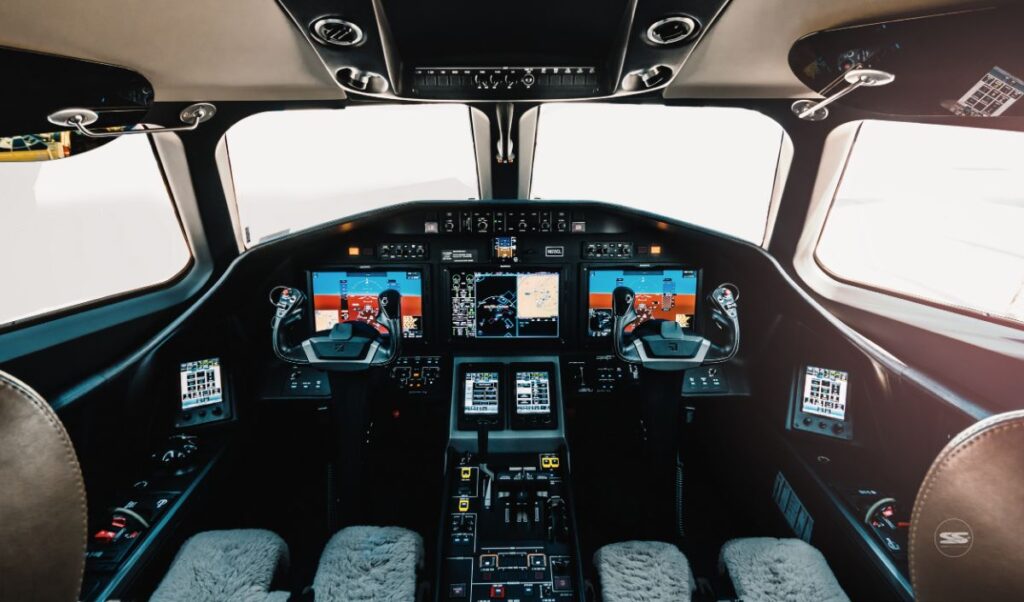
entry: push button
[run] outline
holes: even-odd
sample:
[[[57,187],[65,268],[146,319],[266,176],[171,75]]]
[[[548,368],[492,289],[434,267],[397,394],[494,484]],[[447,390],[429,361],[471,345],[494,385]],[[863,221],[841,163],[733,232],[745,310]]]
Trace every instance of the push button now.
[[[117,537],[117,533],[113,531],[107,530],[100,530],[94,534],[93,538],[95,542],[102,543],[109,543],[114,541]]]
[[[490,597],[493,599],[505,599],[505,585],[496,584],[490,586]]]
[[[449,599],[463,599],[467,597],[467,589],[466,584],[460,583],[458,584],[451,584],[449,590]]]

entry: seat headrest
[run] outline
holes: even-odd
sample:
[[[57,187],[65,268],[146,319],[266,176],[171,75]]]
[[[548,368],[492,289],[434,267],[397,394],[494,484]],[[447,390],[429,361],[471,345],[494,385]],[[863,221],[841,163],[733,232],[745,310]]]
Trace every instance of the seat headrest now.
[[[1024,537],[1020,528],[1024,523],[1024,411],[1015,411],[994,416],[976,423],[953,439],[940,453],[929,470],[918,492],[912,515],[909,548],[911,578],[917,600],[925,602],[933,600],[1024,600]]]
[[[0,543],[0,600],[34,600],[73,601],[78,599],[84,566],[87,538],[87,513],[84,483],[77,458],[70,439],[59,419],[46,401],[27,385],[0,371]]]

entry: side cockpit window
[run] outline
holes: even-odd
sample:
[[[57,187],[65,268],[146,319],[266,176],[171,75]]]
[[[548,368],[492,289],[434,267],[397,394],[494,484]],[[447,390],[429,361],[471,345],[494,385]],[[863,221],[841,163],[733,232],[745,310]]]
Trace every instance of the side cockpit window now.
[[[99,146],[94,142],[66,132],[0,138],[0,279],[6,286],[0,298],[0,330],[59,311],[139,291],[171,281],[190,265],[192,254],[148,135],[121,136]]]
[[[998,318],[1024,322],[1024,166],[1024,133],[933,124],[869,121],[861,123],[814,254],[819,265],[837,279],[890,294]]]

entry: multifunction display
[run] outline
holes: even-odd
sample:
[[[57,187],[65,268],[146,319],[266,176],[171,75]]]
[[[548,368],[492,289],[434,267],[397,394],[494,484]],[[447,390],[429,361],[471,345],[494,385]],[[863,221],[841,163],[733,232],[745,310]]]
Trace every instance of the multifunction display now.
[[[612,293],[618,286],[625,286],[633,290],[636,296],[634,306],[638,318],[629,329],[633,328],[650,319],[672,320],[684,328],[692,330],[697,298],[698,274],[697,270],[669,269],[592,269],[589,274],[588,335],[594,337],[605,337],[611,334],[613,326]]]
[[[458,338],[557,338],[559,334],[559,273],[547,271],[460,271],[451,274],[452,314],[452,336]]]
[[[517,371],[515,378],[515,412],[520,415],[550,414],[551,409],[550,374],[545,370],[537,370],[535,371]]]
[[[844,421],[846,416],[847,392],[849,376],[847,372],[808,366],[805,374],[802,399],[802,408],[803,413]]]
[[[353,321],[363,321],[383,332],[387,330],[376,321],[379,308],[378,294],[388,289],[397,290],[401,295],[401,310],[402,332],[404,338],[423,338],[423,281],[421,271],[381,271],[358,270],[354,271],[314,271],[311,276],[315,328],[318,332],[332,329],[335,324]]]
[[[464,386],[463,413],[467,416],[497,416],[499,412],[499,394],[500,382],[499,371],[466,371],[464,378]]]
[[[224,399],[220,360],[215,358],[201,360],[182,363],[180,367],[181,410],[185,411],[204,406],[221,403]]]

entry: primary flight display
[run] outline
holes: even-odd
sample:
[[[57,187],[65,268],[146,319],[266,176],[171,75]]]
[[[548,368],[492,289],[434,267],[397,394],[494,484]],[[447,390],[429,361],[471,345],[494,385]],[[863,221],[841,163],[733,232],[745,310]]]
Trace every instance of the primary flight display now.
[[[421,271],[389,271],[353,270],[349,271],[314,271],[311,276],[314,320],[316,332],[330,330],[336,324],[351,321],[363,321],[383,332],[387,330],[376,321],[379,307],[378,295],[386,289],[396,289],[401,295],[401,310],[402,332],[404,338],[423,338],[423,283]]]
[[[671,269],[592,269],[589,276],[588,313],[588,335],[594,337],[605,337],[611,334],[613,325],[612,304],[612,293],[616,287],[625,286],[633,290],[636,296],[634,307],[639,318],[633,323],[632,329],[650,319],[661,319],[677,322],[682,328],[691,329],[696,308],[698,277],[697,270]]]

